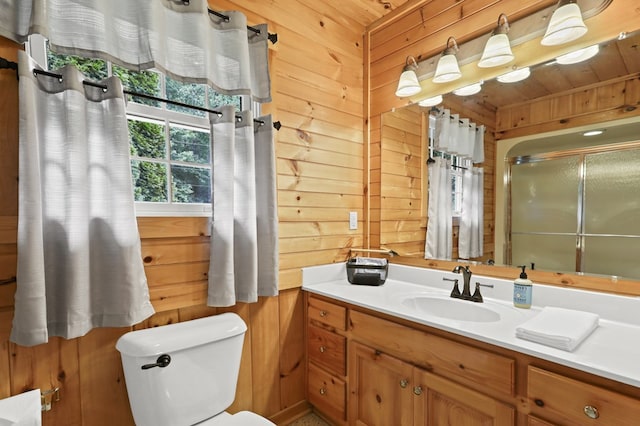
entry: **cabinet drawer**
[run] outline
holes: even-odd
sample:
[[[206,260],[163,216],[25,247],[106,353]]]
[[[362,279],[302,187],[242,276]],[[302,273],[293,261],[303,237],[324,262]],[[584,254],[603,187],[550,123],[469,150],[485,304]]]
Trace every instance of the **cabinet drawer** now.
[[[545,419],[563,424],[569,423],[574,424],[627,425],[637,425],[640,418],[640,400],[615,392],[534,367],[528,366],[528,396],[530,404],[531,412]]]
[[[315,326],[309,324],[307,337],[308,345],[308,355],[310,360],[330,370],[337,375],[344,376],[346,373],[346,338]]]
[[[350,325],[354,340],[362,341],[379,350],[400,358],[431,372],[463,384],[472,385],[477,389],[483,391],[488,388],[505,395],[515,395],[515,363],[513,359],[460,343],[354,310],[350,310]]]
[[[346,308],[341,306],[312,297],[309,297],[308,302],[308,316],[309,320],[314,320],[332,327],[337,330],[346,331]]]
[[[324,413],[338,420],[345,420],[346,410],[346,385],[344,381],[338,378],[333,376],[310,362],[308,369],[308,386],[307,390],[309,402],[315,406]]]

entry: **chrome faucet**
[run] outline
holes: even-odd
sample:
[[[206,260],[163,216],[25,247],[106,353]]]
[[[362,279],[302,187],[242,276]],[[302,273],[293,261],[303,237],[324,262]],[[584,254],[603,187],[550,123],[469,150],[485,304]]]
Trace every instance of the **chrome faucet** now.
[[[457,265],[452,271],[454,273],[462,273],[463,277],[463,290],[459,297],[464,300],[472,300],[472,297],[470,289],[470,281],[472,274],[468,266],[462,267],[461,265]]]

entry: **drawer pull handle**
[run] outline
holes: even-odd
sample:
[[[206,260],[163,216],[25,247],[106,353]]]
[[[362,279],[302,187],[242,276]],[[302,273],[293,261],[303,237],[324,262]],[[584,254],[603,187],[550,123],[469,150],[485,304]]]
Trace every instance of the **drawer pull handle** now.
[[[328,314],[328,312],[324,310],[321,310],[319,313],[320,317],[326,317]]]
[[[407,379],[401,379],[400,382],[400,387],[404,389],[405,388],[407,387],[409,382],[408,381]]]
[[[584,414],[588,417],[592,419],[596,419],[599,418],[599,413],[597,408],[589,405],[588,405],[584,407]]]
[[[423,391],[424,390],[420,387],[422,386],[417,386],[415,387],[414,387],[413,391],[415,395],[421,395]]]
[[[326,347],[324,346],[320,346],[319,349],[320,352],[323,353],[326,351]]]
[[[327,391],[326,390],[325,388],[320,388],[319,391],[320,395],[325,395]]]

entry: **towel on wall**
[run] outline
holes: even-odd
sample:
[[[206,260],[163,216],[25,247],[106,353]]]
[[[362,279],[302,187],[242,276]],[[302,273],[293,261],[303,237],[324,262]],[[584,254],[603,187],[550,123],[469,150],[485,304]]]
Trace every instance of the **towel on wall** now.
[[[599,326],[599,315],[592,313],[555,307],[544,307],[540,313],[516,328],[516,337],[571,352]]]

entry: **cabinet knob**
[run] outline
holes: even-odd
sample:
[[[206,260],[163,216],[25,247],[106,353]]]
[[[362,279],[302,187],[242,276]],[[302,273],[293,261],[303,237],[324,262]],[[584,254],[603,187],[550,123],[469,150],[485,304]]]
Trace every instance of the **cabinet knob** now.
[[[319,349],[320,352],[323,353],[326,351],[326,347],[324,346],[320,346]]]
[[[422,386],[417,386],[415,387],[414,387],[413,391],[415,395],[421,395],[423,391],[424,390],[420,387]]]
[[[326,390],[325,388],[320,388],[319,391],[320,395],[325,395],[327,391]]]
[[[589,405],[588,405],[584,407],[584,414],[588,417],[592,419],[596,419],[599,418],[599,413],[597,408]]]
[[[319,313],[320,317],[326,317],[328,314],[328,312],[324,310],[321,310]]]
[[[401,379],[400,382],[400,387],[402,388],[406,388],[408,385],[409,381],[406,379]]]

